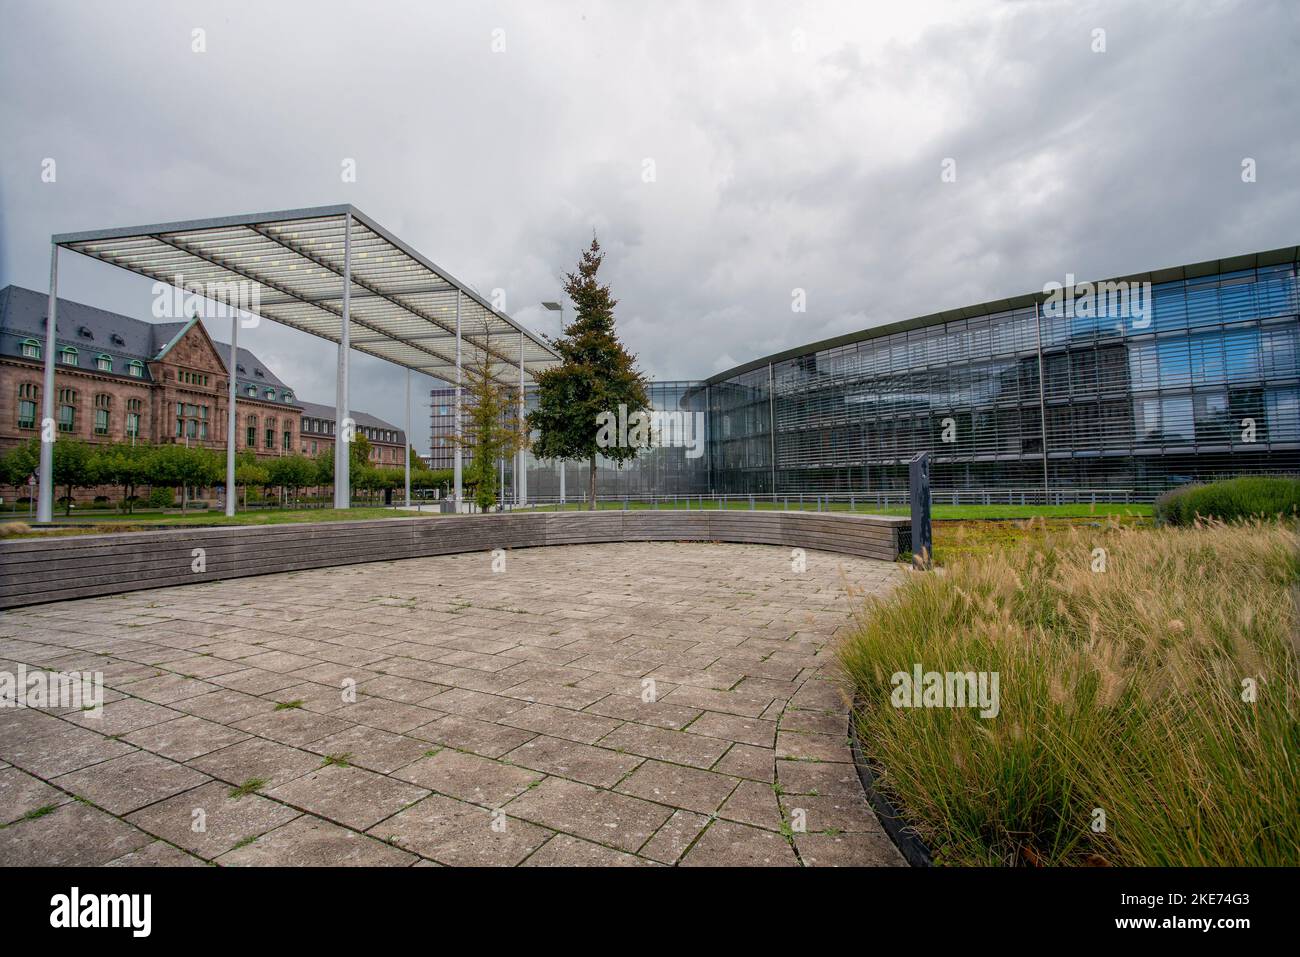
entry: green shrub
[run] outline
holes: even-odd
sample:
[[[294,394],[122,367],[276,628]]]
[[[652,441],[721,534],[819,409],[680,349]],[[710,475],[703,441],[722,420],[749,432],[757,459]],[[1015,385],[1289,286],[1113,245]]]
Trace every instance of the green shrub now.
[[[155,508],[167,508],[172,507],[174,500],[174,493],[172,489],[162,486],[154,486],[150,491],[148,498],[149,506]]]
[[[1300,479],[1285,477],[1245,476],[1207,484],[1195,483],[1165,492],[1155,501],[1155,515],[1159,523],[1174,525],[1192,525],[1198,518],[1205,519],[1212,518],[1227,522],[1256,518],[1273,519],[1280,515],[1295,516],[1300,513]]]

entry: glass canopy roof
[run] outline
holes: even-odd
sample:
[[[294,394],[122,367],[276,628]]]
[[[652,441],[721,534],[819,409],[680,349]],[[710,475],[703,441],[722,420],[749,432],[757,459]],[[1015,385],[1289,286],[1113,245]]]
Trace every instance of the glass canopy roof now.
[[[454,383],[456,366],[456,319],[459,306],[463,365],[480,362],[485,351],[491,358],[494,375],[504,382],[518,382],[520,355],[528,378],[559,361],[548,345],[354,207],[342,205],[55,235],[52,239],[58,246],[203,295],[336,343],[340,341],[343,310],[345,231],[351,218],[351,282],[348,313],[351,348]]]

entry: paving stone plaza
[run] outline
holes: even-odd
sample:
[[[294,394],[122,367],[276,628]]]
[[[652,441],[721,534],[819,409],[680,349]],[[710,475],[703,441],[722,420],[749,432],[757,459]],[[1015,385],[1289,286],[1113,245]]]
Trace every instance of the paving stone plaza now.
[[[103,672],[103,711],[0,709],[0,865],[80,864],[361,865],[902,865],[864,798],[849,752],[847,706],[835,673],[833,646],[861,595],[885,593],[906,571],[892,563],[809,550],[804,571],[795,571],[788,547],[662,542],[520,549],[495,557],[487,552],[287,573],[28,607],[0,614],[0,668]]]

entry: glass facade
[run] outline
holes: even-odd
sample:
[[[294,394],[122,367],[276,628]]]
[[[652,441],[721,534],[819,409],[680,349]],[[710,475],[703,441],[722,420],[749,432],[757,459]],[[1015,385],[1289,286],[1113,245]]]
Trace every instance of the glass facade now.
[[[700,431],[698,451],[695,455],[683,444],[648,449],[620,468],[602,457],[597,460],[597,496],[644,498],[691,494],[710,494],[707,400],[707,392],[703,382],[675,381],[650,382],[647,392],[653,410],[693,416],[691,422],[698,422]],[[530,453],[527,490],[530,499],[558,499],[560,480],[558,463],[538,463]],[[587,463],[567,462],[565,468],[566,498],[578,501],[588,487],[589,469]],[[526,397],[526,407],[531,411],[535,406],[535,396],[530,390]]]
[[[707,409],[707,453],[687,460],[680,449],[659,449],[627,468],[601,470],[600,494],[642,496],[687,493],[870,496],[907,490],[907,461],[920,450],[933,453],[932,484],[937,493],[1008,495],[1150,499],[1172,485],[1235,474],[1300,472],[1300,291],[1295,262],[1152,283],[1131,299],[1056,303],[1037,297],[1021,308],[997,312],[969,309],[965,318],[865,331],[852,341],[749,365],[701,383],[656,383],[654,408]],[[543,465],[530,475],[529,497],[554,497]],[[573,484],[577,466],[569,467],[569,497],[586,486]]]

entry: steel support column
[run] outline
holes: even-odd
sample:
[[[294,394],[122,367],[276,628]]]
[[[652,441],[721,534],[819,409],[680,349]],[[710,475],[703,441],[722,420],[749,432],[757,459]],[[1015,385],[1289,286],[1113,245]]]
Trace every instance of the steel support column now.
[[[1044,378],[1045,366],[1042,349],[1040,304],[1036,301],[1034,307],[1036,327],[1036,347],[1038,362],[1039,385],[1040,425],[1042,448],[1044,505],[1048,504],[1049,489],[1048,449],[1045,404],[1045,383]]]
[[[411,371],[408,367],[406,371],[405,414],[404,453],[404,482],[405,506],[409,508],[411,504],[411,465],[410,461],[411,443]]]
[[[232,309],[230,355],[228,366],[228,399],[226,465],[226,491],[225,514],[229,518],[235,516],[236,480],[236,445],[237,423],[236,405],[237,401],[237,343],[240,320],[238,310]]]
[[[351,266],[351,236],[352,216],[350,212],[345,215],[343,284],[341,328],[336,375],[335,479],[334,486],[334,508],[345,509],[350,508],[350,447],[353,439],[349,406],[350,312]]]
[[[53,445],[57,437],[57,428],[54,418],[56,342],[58,245],[52,242],[49,293],[46,326],[39,467],[39,483],[37,517],[37,522],[51,522],[53,517]]]
[[[771,493],[775,494],[777,485],[776,466],[776,423],[774,401],[774,371],[773,362],[768,362],[769,378],[769,425],[771,468]]]
[[[527,500],[526,449],[521,445],[516,457],[516,493],[517,505],[524,506]],[[520,428],[526,436],[526,428],[524,421],[526,403],[525,399],[524,332],[520,328],[519,339],[519,407]]]
[[[458,288],[456,293],[455,316],[455,334],[456,338],[455,355],[456,373],[454,415],[454,501],[456,512],[460,511],[463,493],[462,486],[462,350],[461,325],[461,293]]]

